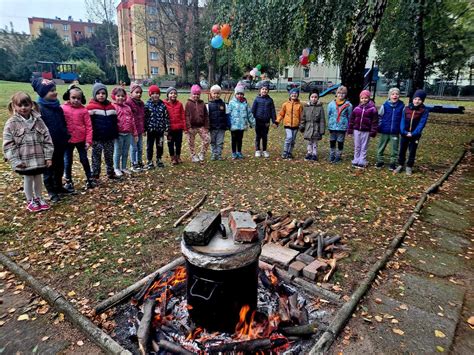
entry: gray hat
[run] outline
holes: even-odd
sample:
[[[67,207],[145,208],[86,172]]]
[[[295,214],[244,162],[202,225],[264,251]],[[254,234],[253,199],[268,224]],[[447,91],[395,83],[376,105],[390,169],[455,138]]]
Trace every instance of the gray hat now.
[[[242,85],[237,85],[234,90],[234,94],[242,93],[243,95],[245,92],[245,87]]]
[[[94,100],[99,90],[105,90],[106,94],[106,98],[108,96],[108,92],[107,88],[104,84],[100,83],[96,83],[93,85],[92,92],[92,93]]]
[[[172,87],[169,87],[166,91],[166,95],[168,96],[172,91],[176,91],[177,94],[177,90],[176,88],[171,86]]]

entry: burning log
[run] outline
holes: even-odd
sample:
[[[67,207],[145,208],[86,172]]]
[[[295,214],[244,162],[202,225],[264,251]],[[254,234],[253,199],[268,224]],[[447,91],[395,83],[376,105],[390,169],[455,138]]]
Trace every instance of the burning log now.
[[[288,301],[286,297],[280,297],[278,298],[279,304],[279,313],[280,319],[282,323],[289,322],[291,319],[290,312],[288,304]]]
[[[179,345],[163,339],[158,341],[158,345],[159,349],[161,349],[165,350],[174,354],[183,355],[194,355],[194,353],[189,351],[185,349]]]
[[[206,351],[210,354],[214,354],[226,352],[233,352],[235,353],[240,352],[253,353],[260,350],[265,350],[277,348],[286,345],[288,342],[286,338],[278,338],[272,339],[267,338],[263,339],[256,339],[244,341],[225,343],[223,344],[210,346]]]
[[[148,350],[151,322],[153,317],[155,305],[155,298],[148,298],[145,302],[143,308],[143,316],[140,323],[137,333],[139,348],[141,354],[147,354]]]
[[[206,192],[202,198],[201,198],[197,204],[196,204],[189,210],[178,219],[173,225],[174,228],[176,228],[184,219],[188,217],[197,209],[204,203],[207,197],[207,193]]]

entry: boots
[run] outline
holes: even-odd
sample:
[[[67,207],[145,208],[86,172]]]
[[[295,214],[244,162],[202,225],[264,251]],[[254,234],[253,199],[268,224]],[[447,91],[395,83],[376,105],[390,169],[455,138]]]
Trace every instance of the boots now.
[[[173,165],[177,165],[178,163],[177,156],[175,155],[174,154],[171,158],[171,164]]]
[[[336,153],[335,148],[330,148],[329,162],[330,161],[331,163],[335,163],[334,162],[336,158]]]

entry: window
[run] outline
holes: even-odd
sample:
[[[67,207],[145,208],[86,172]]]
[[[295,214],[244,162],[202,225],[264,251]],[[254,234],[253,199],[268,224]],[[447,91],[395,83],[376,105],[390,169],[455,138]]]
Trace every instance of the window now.
[[[45,28],[52,29],[53,28],[53,24],[51,23],[45,23]]]
[[[68,31],[69,29],[69,25],[67,24],[63,24],[63,31]]]
[[[70,41],[70,37],[67,35],[66,34],[63,38],[65,42],[69,42]]]
[[[157,41],[156,37],[149,37],[149,44],[152,45],[156,45]]]
[[[156,15],[158,13],[158,9],[156,7],[148,6],[147,9],[149,15]]]
[[[159,68],[157,67],[151,67],[151,74],[154,75],[158,75],[159,71]]]
[[[156,52],[150,52],[150,60],[158,60],[158,53]]]
[[[287,68],[285,68],[284,71],[284,78],[288,78],[289,69]]]
[[[310,74],[310,70],[308,68],[304,68],[304,78],[309,78]]]
[[[169,74],[171,75],[175,75],[176,73],[175,72],[175,68],[169,68]]]
[[[169,54],[169,59],[172,61],[176,60],[175,59],[175,55],[173,54]]]
[[[93,33],[93,27],[91,26],[87,26],[87,28],[86,28],[88,33]]]

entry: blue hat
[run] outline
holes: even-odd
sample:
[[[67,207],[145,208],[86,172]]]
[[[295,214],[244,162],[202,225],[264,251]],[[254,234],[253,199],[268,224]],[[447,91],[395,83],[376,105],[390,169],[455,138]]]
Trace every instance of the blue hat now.
[[[51,90],[56,87],[56,85],[54,81],[47,79],[41,78],[37,78],[33,80],[32,85],[33,88],[36,93],[42,98],[44,98],[47,94]]]
[[[420,89],[418,90],[416,90],[413,96],[413,98],[419,97],[417,98],[420,98],[424,103],[424,99],[425,100],[427,95],[425,91]]]
[[[299,95],[299,90],[296,88],[294,88],[290,90],[289,93],[290,97],[292,94],[296,94]]]

